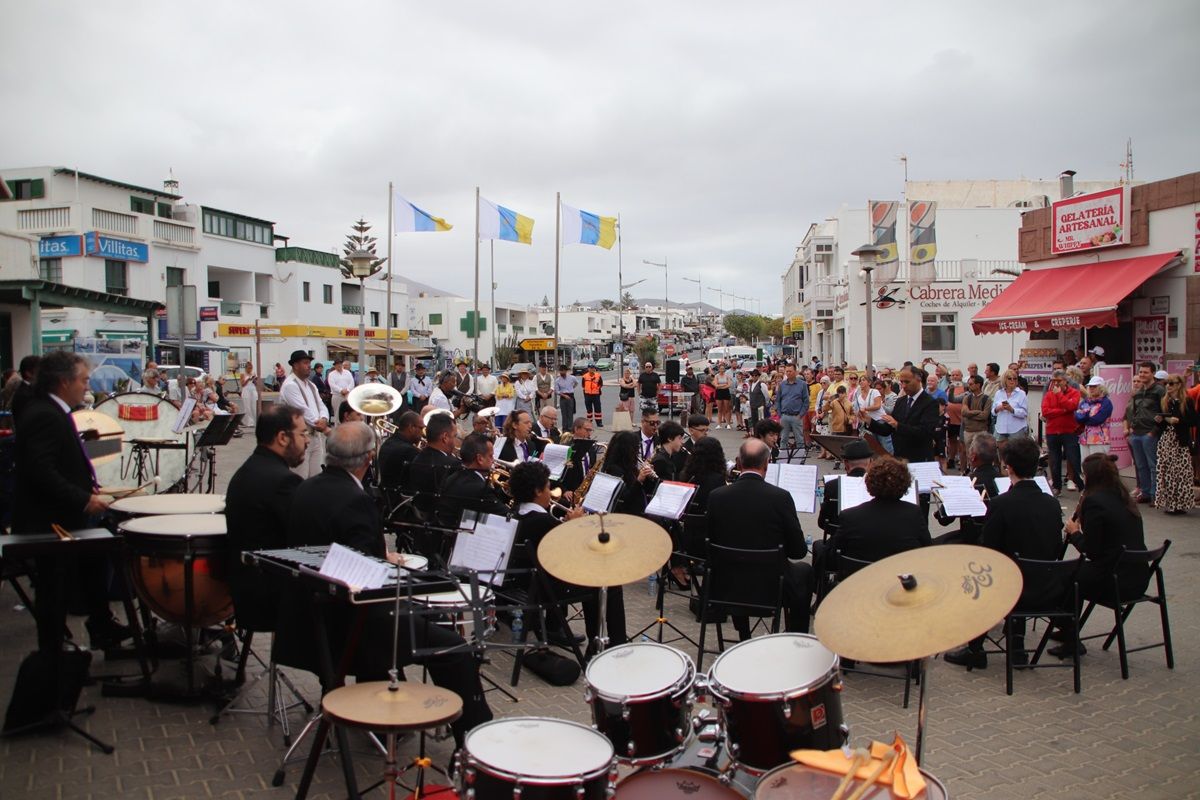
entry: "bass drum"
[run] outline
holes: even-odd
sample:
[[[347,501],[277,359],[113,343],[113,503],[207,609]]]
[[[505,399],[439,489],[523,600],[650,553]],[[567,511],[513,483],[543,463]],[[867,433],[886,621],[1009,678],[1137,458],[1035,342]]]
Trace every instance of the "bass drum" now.
[[[192,451],[191,437],[186,434],[176,434],[172,431],[179,413],[174,405],[165,399],[145,393],[130,392],[113,395],[94,406],[94,410],[115,420],[124,431],[121,457],[104,463],[93,462],[98,482],[105,487],[134,487],[140,485],[134,462],[134,441],[140,439],[145,448],[147,477],[141,483],[151,480],[156,473],[161,479],[157,487],[150,487],[149,491],[160,493],[170,491],[183,481]]]

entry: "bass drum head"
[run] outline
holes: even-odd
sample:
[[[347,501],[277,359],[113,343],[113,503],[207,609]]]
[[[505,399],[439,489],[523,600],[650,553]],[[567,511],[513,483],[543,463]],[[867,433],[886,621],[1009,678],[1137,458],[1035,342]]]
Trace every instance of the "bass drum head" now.
[[[95,405],[93,410],[113,419],[123,428],[121,458],[94,464],[98,483],[103,486],[138,486],[139,482],[132,468],[133,439],[154,439],[184,442],[190,439],[185,434],[174,434],[173,428],[179,412],[168,400],[149,394],[133,392],[114,395]],[[147,449],[148,467],[152,474],[146,480],[152,479],[155,462],[161,481],[157,487],[150,487],[149,491],[160,493],[168,491],[184,478],[191,450],[190,441],[187,449]]]
[[[836,669],[839,663],[836,654],[824,647],[813,635],[795,633],[773,634],[740,643],[719,656],[711,668],[710,681],[714,688],[737,697],[783,697],[820,683]]]
[[[658,770],[649,770],[635,773],[618,782],[615,797],[624,800],[654,800],[678,797],[693,800],[735,800],[747,797],[733,787],[724,785],[717,778],[694,770],[667,768]]]
[[[613,747],[606,737],[586,726],[569,721],[547,718],[519,717],[488,722],[474,728],[465,737],[464,748],[472,759],[489,772],[535,779],[548,782],[558,779],[567,784],[580,776],[587,777],[608,771],[614,756]]]
[[[636,642],[607,649],[591,660],[586,671],[586,682],[603,696],[610,699],[631,699],[662,694],[683,682],[694,669],[688,656],[670,646],[649,642]]]
[[[842,779],[841,775],[798,764],[788,764],[772,770],[761,778],[753,795],[756,800],[805,800],[831,797]],[[926,787],[921,800],[948,800],[949,796],[943,784],[922,768],[921,773],[926,782]],[[863,795],[862,800],[891,800],[895,797],[889,786],[875,785]]]

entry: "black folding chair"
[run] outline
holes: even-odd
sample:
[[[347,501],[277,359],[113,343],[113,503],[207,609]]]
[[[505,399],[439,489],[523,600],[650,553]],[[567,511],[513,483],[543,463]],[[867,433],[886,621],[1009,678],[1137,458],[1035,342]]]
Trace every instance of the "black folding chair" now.
[[[771,619],[771,633],[779,633],[782,608],[784,573],[786,562],[782,545],[769,549],[745,549],[722,546],[709,541],[701,591],[700,614],[701,622],[696,669],[702,671],[707,627],[710,623],[710,612],[723,612],[735,616],[757,618],[749,634],[767,619]],[[709,652],[722,653],[725,646],[721,621],[713,621],[717,628],[718,650]],[[738,584],[743,581],[752,588],[746,592]]]
[[[1113,563],[1111,574],[1114,603],[1092,599],[1084,611],[1079,624],[1081,630],[1095,607],[1101,605],[1113,609],[1115,625],[1109,633],[1081,637],[1081,641],[1106,637],[1102,648],[1107,651],[1115,638],[1118,646],[1122,678],[1129,679],[1128,654],[1154,648],[1164,647],[1168,669],[1174,669],[1174,661],[1169,622],[1165,586],[1161,563],[1172,542],[1168,539],[1157,549],[1144,551],[1122,550]],[[1152,603],[1158,606],[1163,639],[1159,642],[1132,648],[1127,648],[1124,624],[1136,606],[1143,603]],[[1123,572],[1140,566],[1148,570],[1155,578],[1156,594],[1144,592],[1133,598],[1121,598],[1119,575]]]

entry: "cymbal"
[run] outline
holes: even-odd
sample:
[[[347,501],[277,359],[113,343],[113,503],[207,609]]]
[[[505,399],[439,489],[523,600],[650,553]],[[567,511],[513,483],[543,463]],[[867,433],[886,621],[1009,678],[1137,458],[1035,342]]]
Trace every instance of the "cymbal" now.
[[[124,430],[117,420],[102,412],[88,409],[81,409],[72,413],[77,430],[81,432],[94,429],[102,440],[108,440],[112,437],[120,436]],[[93,465],[100,465],[117,460],[121,455],[120,446],[116,444],[116,451],[96,456],[90,459]]]
[[[453,692],[435,685],[403,681],[395,691],[389,690],[387,681],[375,681],[340,687],[328,693],[322,700],[323,712],[339,723],[375,730],[388,729],[420,729],[434,727],[456,720],[462,714],[463,704],[461,697]]]
[[[670,557],[672,544],[669,534],[660,526],[644,518],[625,514],[595,514],[568,521],[552,529],[542,540],[538,548],[538,560],[544,569],[557,579],[580,586],[593,587],[619,586],[643,579],[661,567]],[[608,542],[600,542],[601,529],[607,534]]]
[[[819,607],[814,620],[814,632],[821,643],[844,658],[880,663],[900,662],[925,657],[957,647],[982,634],[1005,617],[1017,603],[1024,581],[1016,563],[1000,552],[987,548],[963,544],[919,548],[892,556],[861,569],[839,583]],[[916,584],[909,590],[901,583],[900,575],[912,576]]]

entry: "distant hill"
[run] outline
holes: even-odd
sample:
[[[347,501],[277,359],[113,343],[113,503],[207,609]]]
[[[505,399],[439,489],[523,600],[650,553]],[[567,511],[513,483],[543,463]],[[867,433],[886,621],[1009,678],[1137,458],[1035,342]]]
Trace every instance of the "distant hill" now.
[[[673,299],[669,301],[671,309],[684,309],[695,310],[698,306],[701,314],[728,314],[732,313],[739,314],[750,313],[741,309],[727,309],[723,311],[719,308],[708,303],[692,302],[679,302]],[[634,303],[639,306],[662,306],[664,302],[662,298],[647,297],[643,298],[634,298]],[[579,301],[584,305],[599,309],[601,300]]]

